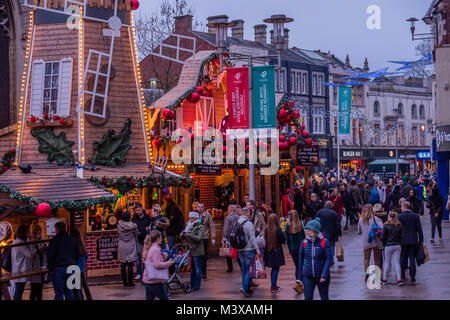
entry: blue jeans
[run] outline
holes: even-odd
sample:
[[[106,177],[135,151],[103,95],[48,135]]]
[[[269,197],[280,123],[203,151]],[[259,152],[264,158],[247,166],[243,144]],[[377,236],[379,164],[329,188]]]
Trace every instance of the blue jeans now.
[[[67,287],[66,283],[69,276],[69,274],[67,274],[67,267],[63,267],[59,268],[56,268],[51,274],[51,278],[55,293],[55,300],[63,300],[64,296],[66,300],[72,300],[72,290],[67,288]]]
[[[22,300],[22,298],[24,291],[26,282],[16,282],[15,285],[14,300]]]
[[[154,300],[156,296],[157,297],[161,300],[169,300],[169,298],[164,284],[162,283],[150,284],[144,283],[146,294],[146,300]]]
[[[334,262],[335,252],[335,242],[331,241],[329,241],[331,246],[332,252],[332,260],[333,258],[332,262]]]
[[[142,254],[137,254],[138,259],[136,261],[136,273],[137,275],[141,275],[142,277],[142,264],[141,260],[142,258]]]
[[[168,235],[167,238],[169,249],[170,250],[175,246],[176,242],[176,236],[174,235]]]
[[[242,289],[246,291],[250,290],[250,264],[255,258],[256,254],[256,250],[252,250],[248,251],[242,251],[238,253],[241,264],[242,280]]]
[[[274,289],[277,287],[277,281],[280,268],[279,267],[277,268],[272,268],[271,273],[271,288]]]
[[[317,285],[319,292],[320,296],[322,300],[329,300],[328,292],[329,290],[330,278],[328,278],[325,282],[321,283],[320,282],[320,277],[313,278],[307,276],[303,276],[303,280],[302,280],[304,288],[304,294],[305,300],[313,300],[314,298],[314,294],[315,288]]]
[[[202,260],[203,256],[192,256],[191,273],[191,285],[193,289],[200,289],[201,283],[202,268],[201,270]]]

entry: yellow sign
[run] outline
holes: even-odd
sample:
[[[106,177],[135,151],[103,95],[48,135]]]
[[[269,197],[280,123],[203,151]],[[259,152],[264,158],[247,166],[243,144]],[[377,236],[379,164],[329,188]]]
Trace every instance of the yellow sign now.
[[[318,139],[318,140],[320,147],[327,148],[328,146],[328,139]]]

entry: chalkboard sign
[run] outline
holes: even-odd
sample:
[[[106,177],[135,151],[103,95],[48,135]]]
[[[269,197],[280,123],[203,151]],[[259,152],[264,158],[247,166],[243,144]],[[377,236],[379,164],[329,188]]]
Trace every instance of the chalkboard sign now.
[[[297,165],[306,166],[318,166],[319,164],[319,147],[317,146],[298,146],[297,153]]]
[[[96,239],[96,248],[97,260],[102,261],[108,261],[117,260],[118,256],[118,237],[110,236],[106,237],[100,237]]]
[[[83,223],[85,221],[84,218],[84,210],[79,210],[74,212],[74,221],[76,224],[81,223]]]
[[[202,164],[199,164],[195,165],[195,173],[198,175],[204,175],[217,176],[221,176],[222,174],[222,166],[218,165],[210,165]]]

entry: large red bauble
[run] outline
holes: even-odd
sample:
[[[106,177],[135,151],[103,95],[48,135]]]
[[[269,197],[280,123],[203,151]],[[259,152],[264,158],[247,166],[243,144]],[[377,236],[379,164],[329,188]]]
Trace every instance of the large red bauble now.
[[[306,138],[305,144],[309,146],[313,145],[313,141],[309,138],[307,140]]]
[[[283,149],[284,147],[284,143],[283,142],[279,142],[278,144],[279,146],[279,150],[285,150]]]
[[[287,119],[287,115],[288,115],[286,111],[283,109],[281,109],[278,114],[278,118],[280,121],[281,122],[285,122]]]
[[[152,142],[153,147],[157,148],[161,147],[162,143],[160,139],[154,139]]]
[[[172,120],[170,119],[171,115],[171,110],[169,109],[164,109],[162,112],[162,117],[166,120]]]
[[[300,125],[300,130],[303,131],[305,130],[305,125],[303,124]]]
[[[205,91],[203,87],[201,86],[197,86],[196,91],[199,95],[203,95]]]
[[[279,137],[279,141],[283,143],[284,142],[286,142],[286,137],[282,135]]]
[[[51,208],[49,204],[45,203],[41,203],[36,207],[35,212],[35,213],[39,218],[49,217],[51,213]]]
[[[288,143],[291,145],[296,145],[297,143],[297,139],[295,137],[291,137],[288,139]]]
[[[295,110],[293,113],[293,115],[294,119],[298,119],[300,116],[300,114],[298,110]]]
[[[191,94],[189,98],[190,102],[194,103],[198,103],[200,100],[200,94],[199,94],[196,92],[195,92]]]
[[[303,131],[302,133],[302,137],[305,139],[308,139],[309,137],[309,133],[307,131]]]
[[[133,10],[137,10],[139,7],[139,1],[137,0],[130,0],[131,8]]]
[[[288,150],[289,149],[289,145],[288,142],[284,142],[283,145],[283,150]]]

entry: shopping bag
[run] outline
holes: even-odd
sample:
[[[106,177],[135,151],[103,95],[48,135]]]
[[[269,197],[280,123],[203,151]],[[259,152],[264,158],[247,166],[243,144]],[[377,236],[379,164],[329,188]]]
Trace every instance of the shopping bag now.
[[[430,258],[428,250],[425,244],[423,244],[424,254],[425,252],[425,258],[424,262],[426,262],[430,261]]]
[[[234,248],[231,248],[230,251],[230,257],[233,259],[237,259],[238,254],[238,250]]]
[[[255,257],[255,269],[256,277],[254,278],[261,279],[259,278],[264,278],[265,274],[265,268],[262,260],[259,254]]]
[[[294,287],[292,288],[298,293],[296,294],[300,294],[304,292],[304,290],[303,286],[299,283],[295,283]]]
[[[230,253],[231,249],[228,245],[223,245],[219,250],[219,256],[224,257],[230,257],[231,251]]]
[[[336,257],[339,262],[343,262],[344,260],[344,250],[342,245],[341,236],[338,240],[338,242],[336,244]]]

